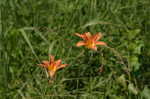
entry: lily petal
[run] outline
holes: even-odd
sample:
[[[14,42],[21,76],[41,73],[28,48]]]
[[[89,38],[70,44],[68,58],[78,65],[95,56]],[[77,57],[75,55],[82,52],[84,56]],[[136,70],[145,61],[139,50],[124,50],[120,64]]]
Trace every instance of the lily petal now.
[[[64,64],[60,65],[57,69],[57,70],[65,67],[69,65],[67,64]]]
[[[95,46],[94,45],[91,49],[95,51],[97,51],[97,47]]]
[[[74,34],[79,37],[80,37],[84,40],[86,40],[86,39],[85,35],[77,33]]]
[[[90,32],[86,32],[83,34],[76,33],[74,34],[80,37],[84,40],[88,40],[92,37],[91,36]]]
[[[90,32],[86,32],[82,35],[85,35],[87,41],[88,40],[91,38],[91,33]]]
[[[100,41],[96,41],[95,44],[98,45],[102,45],[106,46],[107,44],[104,42]]]
[[[49,65],[49,61],[42,61],[43,64],[48,65]]]
[[[55,62],[55,66],[59,66],[61,63],[61,59],[60,59]]]
[[[40,66],[46,68],[49,66],[49,61],[42,61],[42,64],[37,64]]]
[[[42,67],[47,68],[49,66],[42,64],[37,64],[37,65]]]
[[[93,34],[92,39],[95,41],[99,40],[102,36],[102,34],[100,33],[98,33],[94,35]]]
[[[52,78],[53,78],[56,72],[57,71],[48,71],[49,76]]]
[[[82,46],[86,44],[84,41],[80,41],[75,45],[78,47]]]
[[[49,54],[50,59],[50,63],[53,63],[54,61],[54,56],[50,55]]]

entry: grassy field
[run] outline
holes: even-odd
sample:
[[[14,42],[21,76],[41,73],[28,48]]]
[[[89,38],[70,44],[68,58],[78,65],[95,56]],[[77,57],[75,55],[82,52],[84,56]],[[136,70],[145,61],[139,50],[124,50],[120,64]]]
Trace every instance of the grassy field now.
[[[1,0],[0,3],[0,73],[0,99],[150,99],[150,25],[150,0]],[[103,34],[102,41],[106,42],[109,47],[99,46],[97,51],[93,51],[82,47],[76,47],[76,43],[81,40],[81,39],[73,34],[78,32],[79,33],[90,32],[93,34],[100,32]],[[65,68],[58,71],[55,78],[52,83],[49,83],[49,78],[45,69],[42,68],[37,65],[43,60],[48,60],[48,54],[52,54],[58,59],[62,59],[64,63],[70,64]],[[103,66],[103,71],[98,70]]]

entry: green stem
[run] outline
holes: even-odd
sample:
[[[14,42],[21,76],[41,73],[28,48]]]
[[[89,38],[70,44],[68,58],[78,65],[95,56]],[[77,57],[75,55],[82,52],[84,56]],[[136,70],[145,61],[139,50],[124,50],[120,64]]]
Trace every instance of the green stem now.
[[[130,71],[129,66],[125,64],[123,60],[122,55],[120,55],[120,53],[116,50],[114,48],[110,47],[107,45],[106,48],[108,48],[120,59],[121,63],[122,64],[128,68],[124,71],[128,74],[129,80],[131,80],[131,75]]]

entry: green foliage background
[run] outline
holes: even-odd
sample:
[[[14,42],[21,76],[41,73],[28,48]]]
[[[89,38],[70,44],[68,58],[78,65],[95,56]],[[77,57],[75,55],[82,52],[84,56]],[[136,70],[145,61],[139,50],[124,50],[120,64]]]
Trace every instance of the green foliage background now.
[[[92,99],[150,99],[150,42],[150,0],[1,0],[0,3],[0,66],[0,98],[15,99]],[[105,41],[112,48],[99,47],[98,52],[90,51],[82,47],[78,49],[75,45],[80,39],[73,34],[77,32],[81,33],[89,31],[90,33],[102,32],[104,36],[101,41]],[[52,54],[56,56],[57,59],[62,58],[64,63],[69,63],[68,67],[57,72],[57,76],[53,83],[48,83],[48,79],[45,70],[36,65],[43,60],[48,60],[48,54]],[[101,74],[99,71],[99,66],[103,66],[104,70]]]

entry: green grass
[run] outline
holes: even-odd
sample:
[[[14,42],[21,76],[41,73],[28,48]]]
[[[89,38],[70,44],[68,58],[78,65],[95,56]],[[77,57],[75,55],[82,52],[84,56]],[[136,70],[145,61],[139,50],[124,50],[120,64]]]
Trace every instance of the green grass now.
[[[0,99],[8,98],[13,99],[89,99],[150,99],[150,50],[149,52],[150,44],[150,29],[149,31],[150,23],[150,0],[1,0],[0,3],[0,66]],[[74,45],[81,39],[75,36],[74,33],[79,32],[79,33],[88,32],[88,31],[92,33],[101,32],[103,33],[102,41],[104,41],[112,48],[99,47],[98,52],[88,50],[82,47],[78,48]],[[48,83],[48,77],[45,70],[36,65],[43,60],[48,60],[48,54],[52,54],[56,56],[57,59],[62,58],[63,62],[69,64],[69,66],[57,72],[56,78],[52,84]],[[100,65],[104,67],[104,71],[100,74],[99,70]]]

